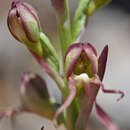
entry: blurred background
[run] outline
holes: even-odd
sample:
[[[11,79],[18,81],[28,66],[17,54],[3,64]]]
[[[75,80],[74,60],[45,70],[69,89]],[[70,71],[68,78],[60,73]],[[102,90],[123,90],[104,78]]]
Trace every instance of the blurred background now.
[[[103,107],[112,118],[120,126],[120,130],[130,130],[130,0],[114,0],[111,4],[105,8],[98,11],[89,19],[88,26],[87,30],[83,37],[82,41],[87,41],[93,44],[97,49],[100,54],[103,47],[107,44],[109,45],[109,54],[107,66],[104,80],[105,88],[121,90],[125,92],[125,96],[120,102],[116,102],[117,95],[113,95],[105,94],[100,91],[97,98],[97,102]],[[1,0],[0,5],[0,110],[7,109],[20,104],[19,93],[19,85],[21,76],[23,72],[29,71],[36,72],[40,74],[45,78],[48,83],[49,80],[50,92],[55,99],[59,101],[59,97],[60,95],[53,82],[45,73],[41,71],[39,66],[32,57],[24,46],[18,42],[13,38],[8,30],[6,22],[8,11],[10,7],[12,0]],[[56,22],[54,12],[52,8],[49,0],[23,0],[30,3],[38,11],[42,26],[44,32],[49,36],[53,43],[56,49],[59,50],[60,48],[59,44],[56,44],[58,40],[56,26]],[[9,119],[5,119],[1,120],[0,125],[0,130],[40,130],[41,126],[44,125],[46,130],[55,130],[52,123],[45,119],[39,117],[35,115],[28,114],[24,114],[17,117],[16,128],[12,128]],[[95,110],[93,110],[91,117],[89,121],[88,130],[106,130],[97,120]],[[69,0],[70,4],[70,10],[72,16],[78,0]],[[64,126],[60,126],[59,130],[63,129],[64,130]]]

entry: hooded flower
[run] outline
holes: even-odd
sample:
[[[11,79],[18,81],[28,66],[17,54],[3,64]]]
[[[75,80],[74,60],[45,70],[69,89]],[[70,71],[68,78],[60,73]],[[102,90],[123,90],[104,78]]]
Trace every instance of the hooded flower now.
[[[49,119],[52,119],[54,115],[55,111],[55,109],[53,107],[53,103],[50,98],[48,90],[46,83],[39,75],[30,73],[24,73],[22,81],[20,88],[20,94],[23,106],[30,111],[34,113],[36,113],[36,114]]]
[[[120,100],[124,95],[124,93],[120,91],[112,90],[106,90],[103,85],[102,81],[104,74],[107,60],[108,50],[108,46],[105,46],[101,54],[98,59],[96,50],[91,44],[87,43],[79,43],[71,45],[66,53],[65,62],[65,74],[68,81],[69,86],[70,90],[70,94],[63,105],[58,109],[55,115],[55,118],[65,109],[69,106],[74,98],[77,98],[80,107],[80,111],[76,124],[76,129],[82,129],[86,127],[86,122],[91,112],[93,104],[95,104],[96,109],[99,116],[102,122],[108,129],[109,130],[116,130],[116,126],[112,121],[96,102],[96,98],[99,88],[101,88],[104,93],[116,93],[121,94],[121,97],[117,100]],[[84,119],[84,121],[82,120],[85,113],[86,117]],[[85,103],[82,102],[85,97]]]
[[[15,117],[19,114],[23,112],[28,112],[33,113],[45,118],[52,120],[54,116],[56,109],[60,105],[51,100],[46,83],[39,75],[27,72],[23,74],[22,80],[20,86],[20,91],[21,103],[20,107],[14,108],[11,110],[3,112],[0,113],[0,119],[2,119],[4,117],[11,117],[11,121],[15,122]]]

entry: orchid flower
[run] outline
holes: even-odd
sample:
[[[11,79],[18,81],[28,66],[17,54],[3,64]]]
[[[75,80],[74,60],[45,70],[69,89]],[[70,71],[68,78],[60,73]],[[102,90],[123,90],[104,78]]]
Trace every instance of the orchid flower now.
[[[15,117],[20,114],[24,112],[30,112],[53,121],[55,126],[62,124],[64,124],[67,130],[85,130],[87,127],[87,122],[89,118],[91,112],[94,106],[95,106],[97,114],[100,120],[108,130],[118,130],[118,127],[107,114],[98,104],[96,100],[97,95],[100,88],[104,93],[120,94],[120,98],[117,99],[117,101],[124,97],[124,93],[122,91],[112,90],[105,89],[104,85],[102,82],[104,75],[107,61],[108,53],[108,46],[106,45],[102,51],[99,57],[98,56],[96,50],[91,43],[81,43],[80,40],[86,29],[87,25],[88,18],[97,10],[102,7],[108,4],[112,0],[79,0],[77,7],[74,13],[74,16],[71,21],[69,10],[69,4],[68,0],[51,0],[51,3],[54,9],[56,16],[57,24],[61,46],[62,58],[62,64],[60,65],[59,57],[54,47],[46,34],[42,30],[37,12],[34,8],[25,2],[17,1],[12,2],[11,8],[9,11],[7,21],[8,27],[11,33],[15,39],[24,44],[32,55],[40,65],[42,70],[48,74],[55,82],[61,93],[61,103],[57,103],[56,101],[53,101],[48,90],[48,83],[42,78],[37,74],[30,73],[28,72],[24,73],[20,85],[20,91],[21,105],[10,110],[6,111],[0,112],[0,119],[3,119],[5,117],[10,117],[13,124],[15,121]],[[43,126],[40,130],[44,130]],[[63,72],[59,71],[63,69]]]
[[[108,51],[108,46],[105,46],[99,58],[97,58],[97,53],[95,49],[91,44],[87,43],[78,43],[70,46],[66,53],[65,62],[65,74],[68,81],[69,86],[70,90],[70,94],[63,105],[56,111],[55,118],[65,109],[67,109],[72,102],[75,97],[79,100],[80,107],[80,111],[76,124],[75,129],[80,130],[84,129],[86,127],[86,123],[89,115],[92,109],[93,104],[95,105],[97,113],[101,120],[108,130],[116,130],[115,124],[112,121],[96,102],[96,97],[100,87],[104,93],[109,93],[120,94],[121,96],[118,100],[118,101],[122,98],[124,97],[124,93],[120,91],[113,90],[109,90],[105,89],[103,84],[102,81],[104,74],[106,66]],[[82,101],[85,97],[86,98],[86,105],[84,102],[82,105]],[[83,119],[84,113],[85,114],[84,121]],[[81,99],[81,95],[83,95],[82,97]],[[88,101],[89,103],[88,105],[87,103]],[[86,110],[83,109],[86,108]]]
[[[5,117],[10,117],[13,124],[14,126],[15,122],[16,116],[23,113],[33,113],[45,118],[52,120],[56,111],[60,104],[57,103],[53,101],[50,97],[50,96],[47,85],[44,79],[42,79],[39,75],[28,72],[25,72],[22,77],[20,86],[20,90],[19,95],[20,93],[21,104],[17,107],[15,107],[10,110],[4,111],[5,112],[0,112],[0,119],[3,119]],[[62,118],[61,116],[60,118],[59,123]]]

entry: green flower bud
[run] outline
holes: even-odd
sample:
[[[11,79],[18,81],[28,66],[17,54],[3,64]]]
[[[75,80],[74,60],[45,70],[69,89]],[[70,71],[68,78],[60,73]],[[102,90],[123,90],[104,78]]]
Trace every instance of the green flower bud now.
[[[40,22],[37,14],[34,8],[29,5],[29,4],[19,1],[15,1],[11,3],[13,4],[12,5],[10,11],[9,10],[7,21],[8,27],[10,31],[15,38],[16,39],[21,42],[24,43],[35,43],[39,41],[40,37],[41,28],[40,27]]]

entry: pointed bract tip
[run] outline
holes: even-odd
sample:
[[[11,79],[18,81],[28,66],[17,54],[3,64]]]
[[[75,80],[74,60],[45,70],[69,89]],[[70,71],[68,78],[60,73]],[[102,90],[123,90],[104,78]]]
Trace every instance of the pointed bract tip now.
[[[100,55],[98,61],[98,75],[101,81],[103,80],[104,75],[106,67],[107,60],[108,54],[108,45],[106,45]]]

